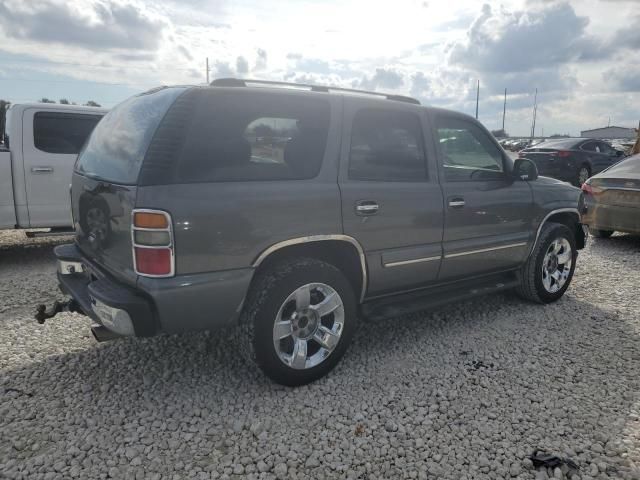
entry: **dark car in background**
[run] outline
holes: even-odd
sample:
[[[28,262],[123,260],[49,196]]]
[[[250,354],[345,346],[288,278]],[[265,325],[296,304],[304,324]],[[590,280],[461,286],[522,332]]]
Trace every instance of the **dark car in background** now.
[[[569,182],[580,187],[588,178],[604,170],[619,161],[624,153],[615,149],[605,142],[600,140],[581,138],[564,138],[555,140],[549,140],[521,151],[518,156],[527,158],[535,162],[537,166],[539,174],[551,177]]]
[[[640,234],[640,155],[635,155],[620,162],[603,172],[587,180],[582,186],[583,194],[581,204],[582,223],[588,225],[591,233],[596,237],[605,238],[611,236],[616,231],[636,234]]]

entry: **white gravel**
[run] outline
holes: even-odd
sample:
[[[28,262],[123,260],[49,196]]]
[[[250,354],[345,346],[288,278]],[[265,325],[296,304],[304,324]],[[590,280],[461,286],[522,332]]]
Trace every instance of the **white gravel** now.
[[[466,479],[471,478],[640,478],[640,237],[616,236],[609,240],[594,240],[580,255],[573,285],[561,302],[545,307],[525,303],[507,294],[489,297],[394,320],[364,325],[339,367],[324,380],[295,390],[275,385],[238,359],[229,334],[197,334],[95,344],[84,317],[66,313],[40,327],[32,318],[35,302],[57,298],[51,242],[41,240],[20,246],[14,233],[0,233],[0,477],[34,479],[91,478],[248,478],[252,479],[345,478],[373,479],[426,478]],[[580,472],[534,470],[527,456],[538,448],[575,460]]]

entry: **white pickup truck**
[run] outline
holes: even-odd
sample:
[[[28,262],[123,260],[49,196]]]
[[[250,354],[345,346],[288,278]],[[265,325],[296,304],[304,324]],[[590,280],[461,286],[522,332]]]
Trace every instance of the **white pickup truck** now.
[[[33,103],[29,104],[14,104],[7,112],[4,144],[0,144],[0,229],[14,228],[21,229],[50,228],[52,233],[72,229],[69,190],[73,167],[78,154],[88,136],[105,113],[106,109],[83,106]]]

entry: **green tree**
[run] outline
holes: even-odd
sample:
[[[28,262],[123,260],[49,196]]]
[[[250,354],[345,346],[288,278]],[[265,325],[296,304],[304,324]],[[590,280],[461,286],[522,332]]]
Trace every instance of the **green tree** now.
[[[59,100],[59,103],[65,105],[70,105],[70,103],[68,99],[64,98]]]
[[[85,105],[85,106],[100,107],[102,106],[96,102],[92,100],[89,100]]]
[[[44,97],[38,101],[41,103],[57,103],[53,100],[51,100],[45,97]]]

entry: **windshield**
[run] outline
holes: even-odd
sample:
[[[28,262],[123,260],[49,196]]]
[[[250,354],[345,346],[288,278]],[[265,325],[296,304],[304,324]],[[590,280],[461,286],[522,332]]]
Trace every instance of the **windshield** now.
[[[164,88],[132,97],[116,106],[99,122],[79,155],[76,167],[78,173],[91,177],[122,184],[135,184],[146,150],[157,127],[167,110],[184,88]]]

